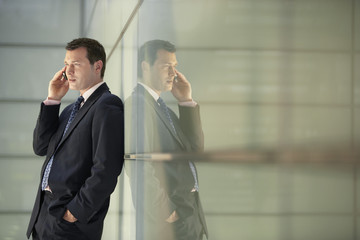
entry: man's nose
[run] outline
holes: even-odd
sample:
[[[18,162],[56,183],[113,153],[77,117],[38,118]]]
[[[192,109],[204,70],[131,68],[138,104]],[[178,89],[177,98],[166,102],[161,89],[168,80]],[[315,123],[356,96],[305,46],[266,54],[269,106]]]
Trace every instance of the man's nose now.
[[[175,67],[169,67],[169,74],[170,76],[174,76],[175,74]]]
[[[70,65],[67,66],[66,70],[66,74],[72,74],[74,70],[74,66],[70,64]]]

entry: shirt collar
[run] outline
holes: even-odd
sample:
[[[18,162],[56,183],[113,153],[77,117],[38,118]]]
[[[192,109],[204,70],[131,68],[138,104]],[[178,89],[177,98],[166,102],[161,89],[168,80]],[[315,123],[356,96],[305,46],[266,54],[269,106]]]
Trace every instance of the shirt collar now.
[[[83,103],[85,103],[87,100],[92,94],[93,93],[94,93],[96,89],[104,83],[104,81],[102,81],[92,87],[84,93],[83,93],[82,97],[83,95],[84,99]]]
[[[158,100],[160,96],[151,88],[145,84],[141,82],[138,83],[143,86],[155,100],[156,101]]]

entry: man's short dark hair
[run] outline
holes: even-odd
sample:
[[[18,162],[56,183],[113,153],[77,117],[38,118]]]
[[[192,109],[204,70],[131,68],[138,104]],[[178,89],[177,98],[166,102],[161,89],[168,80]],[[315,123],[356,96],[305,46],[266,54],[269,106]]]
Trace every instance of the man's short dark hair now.
[[[151,66],[153,65],[157,58],[157,54],[158,50],[165,50],[172,53],[176,52],[176,47],[171,43],[167,41],[163,40],[152,40],[143,44],[140,48],[138,54],[138,77],[142,78],[142,62],[144,61],[148,62]]]
[[[105,77],[104,76],[106,65],[106,55],[104,47],[97,41],[93,39],[87,38],[77,38],[79,39],[75,39],[68,43],[67,44],[65,48],[67,50],[74,50],[81,47],[85,47],[87,50],[87,57],[90,63],[90,64],[94,64],[96,61],[100,60],[103,62],[103,66],[101,72],[101,78]]]

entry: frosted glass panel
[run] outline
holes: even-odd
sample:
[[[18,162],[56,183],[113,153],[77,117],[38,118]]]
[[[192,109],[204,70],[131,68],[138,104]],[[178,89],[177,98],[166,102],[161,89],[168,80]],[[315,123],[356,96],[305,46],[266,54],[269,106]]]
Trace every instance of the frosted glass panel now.
[[[63,42],[64,47],[54,48],[28,48],[0,47],[0,70],[2,73],[0,80],[1,87],[0,92],[1,99],[9,99],[32,100],[42,101],[47,98],[48,90],[48,85],[54,74],[64,66],[64,60],[66,51],[65,46],[67,42]],[[64,98],[64,100],[75,101],[78,95],[78,92],[70,90]]]
[[[351,26],[352,0],[330,0],[325,3],[321,0],[289,1],[275,0],[270,1],[266,0],[255,1],[251,0],[227,1],[171,1],[151,0],[145,1],[140,14],[140,39],[144,41],[153,38],[163,38],[175,41],[179,47],[190,47],[207,48],[211,47],[222,48],[246,48],[309,49],[348,50],[351,46]],[[179,17],[181,13],[186,13],[186,17]]]
[[[325,240],[352,239],[352,233],[353,229],[352,216],[339,216],[335,215],[330,217],[326,216],[301,216],[289,217],[283,216],[279,217],[264,215],[266,216],[252,216],[246,215],[241,217],[229,216],[208,216],[208,226],[212,239],[236,239],[259,240],[265,239],[270,240],[288,239],[299,240],[307,239],[316,240]]]
[[[72,0],[52,1],[34,0],[30,1],[26,0],[16,0],[12,1],[0,1],[0,43],[25,44],[48,44],[52,45],[57,44],[62,44],[80,36],[81,32],[80,26],[81,28],[80,0]]]
[[[354,113],[354,135],[355,147],[358,149],[360,146],[360,107],[356,107],[354,111],[355,115]]]
[[[85,9],[85,34],[90,37],[94,38],[101,42],[104,46],[108,46],[112,47],[115,43],[123,29],[125,24],[129,18],[139,0],[122,0],[120,1],[84,1]],[[136,24],[132,25],[136,27]]]
[[[17,240],[25,240],[27,239],[25,235],[26,234],[26,230],[30,219],[30,211],[29,213],[17,214],[0,214],[0,239]]]
[[[29,155],[33,156],[34,155],[32,147],[32,138],[33,132],[40,109],[40,103],[36,104],[10,103],[1,103],[0,106],[1,117],[0,120],[0,149],[1,155],[11,155],[16,156]],[[19,113],[23,114],[20,117]]]
[[[336,108],[324,107],[320,108],[314,107],[297,107],[289,111],[288,118],[292,120],[287,129],[284,129],[285,135],[291,136],[292,141],[296,147],[296,145],[313,147],[317,145],[320,146],[335,145],[338,147],[344,147],[346,148],[351,146],[351,134],[352,130],[351,125],[351,112],[350,108]]]
[[[352,167],[348,165],[338,165],[328,166],[312,164],[279,165],[277,164],[225,164],[217,163],[212,165],[200,163],[197,164],[202,195],[203,205],[209,214],[236,214],[240,215],[247,214],[281,214],[290,212],[294,214],[314,213],[318,214],[325,213],[350,213],[353,209],[354,198],[353,191],[353,182]],[[211,189],[217,189],[212,192]],[[340,159],[333,159],[336,161]]]
[[[313,144],[318,144],[323,146],[336,144],[340,147],[346,147],[350,146],[351,140],[351,122],[350,109],[332,108],[311,108],[296,106],[292,107],[276,106],[238,105],[226,104],[221,106],[204,104],[201,107],[203,127],[205,138],[205,146],[206,150],[222,149],[239,149],[249,147],[259,147],[264,148],[284,146],[313,146]],[[340,125],[344,127],[338,127]]]
[[[354,28],[355,34],[355,46],[357,51],[360,51],[360,1],[358,0],[356,0],[355,3],[355,11],[354,9],[355,17],[355,24]]]
[[[358,106],[360,106],[360,66],[360,53],[355,55],[354,72],[354,85],[355,85],[353,90],[354,92],[354,103]]]
[[[192,84],[194,98],[201,101],[224,103],[288,103],[308,103],[317,104],[321,103],[332,104],[349,104],[351,100],[351,90],[349,86],[351,82],[351,58],[348,54],[334,53],[323,54],[314,52],[300,53],[290,53],[271,51],[221,51],[211,50],[207,51],[179,49],[177,54],[179,64],[178,69],[183,72]]]
[[[1,167],[0,170],[0,196],[2,196],[0,199],[0,212],[6,212],[10,211],[19,212],[28,212],[32,210],[33,204],[37,191],[40,181],[40,173],[41,167],[45,158],[37,157],[36,159],[35,154],[33,158],[0,158]]]
[[[202,121],[205,140],[205,150],[224,149],[238,149],[250,147],[262,147],[266,148],[271,147],[276,147],[279,140],[279,106],[258,106],[236,105],[229,104],[221,105],[202,105],[200,104]]]

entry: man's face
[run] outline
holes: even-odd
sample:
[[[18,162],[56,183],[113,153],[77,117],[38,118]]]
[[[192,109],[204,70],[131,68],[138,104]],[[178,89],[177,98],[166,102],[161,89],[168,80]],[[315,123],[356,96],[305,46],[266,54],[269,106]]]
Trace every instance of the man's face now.
[[[157,53],[157,58],[153,65],[151,66],[150,67],[149,76],[150,74],[150,82],[148,83],[152,89],[154,89],[160,96],[160,92],[171,91],[173,84],[175,73],[175,67],[177,66],[177,62],[175,53],[172,53],[162,49],[160,49]]]
[[[85,47],[81,47],[76,49],[67,51],[64,62],[66,67],[66,73],[69,83],[69,88],[73,90],[78,90],[82,94],[96,84],[101,81],[97,73],[95,65],[98,63],[96,61],[92,66],[87,57],[87,51]]]

